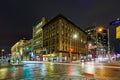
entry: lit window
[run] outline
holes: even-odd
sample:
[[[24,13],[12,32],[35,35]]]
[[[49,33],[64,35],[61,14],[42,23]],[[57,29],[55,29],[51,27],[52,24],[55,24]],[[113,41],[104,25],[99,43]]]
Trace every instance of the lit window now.
[[[64,34],[63,30],[62,33],[63,34]]]

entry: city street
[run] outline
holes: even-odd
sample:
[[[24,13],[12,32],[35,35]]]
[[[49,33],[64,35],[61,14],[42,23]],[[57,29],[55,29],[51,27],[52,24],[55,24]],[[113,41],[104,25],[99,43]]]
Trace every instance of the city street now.
[[[51,0],[1,0],[0,5],[0,24],[1,28],[0,35],[0,80],[120,80],[120,10],[119,6],[120,4],[120,0]]]
[[[120,66],[112,65],[104,65],[103,67],[103,64],[95,64],[91,62],[85,63],[74,64],[70,63],[54,63],[48,62],[44,63],[42,62],[34,63],[32,62],[30,63],[31,62],[27,63],[23,66],[17,66],[1,67],[0,70],[0,79],[7,80],[87,80],[88,77],[88,80],[95,78],[97,80],[101,79],[104,80],[119,80],[120,76]]]

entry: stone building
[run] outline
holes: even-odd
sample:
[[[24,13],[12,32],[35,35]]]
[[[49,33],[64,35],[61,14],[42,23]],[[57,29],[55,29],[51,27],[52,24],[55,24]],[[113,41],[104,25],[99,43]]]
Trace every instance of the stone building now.
[[[68,19],[62,15],[60,13],[59,15],[55,17],[48,22],[42,27],[43,31],[43,46],[46,50],[46,55],[44,55],[44,60],[49,60],[60,62],[66,61],[79,60],[82,54],[85,55],[86,55],[86,50],[85,46],[87,41],[87,35],[83,30]],[[75,37],[77,38],[74,38]]]

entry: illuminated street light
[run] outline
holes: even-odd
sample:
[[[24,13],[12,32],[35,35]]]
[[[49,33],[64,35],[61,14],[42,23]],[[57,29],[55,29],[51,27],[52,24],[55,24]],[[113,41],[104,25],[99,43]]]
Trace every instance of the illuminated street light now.
[[[102,27],[96,27],[96,54],[98,57],[98,46],[99,48],[98,43],[98,33],[101,33],[103,29]]]
[[[3,52],[6,50],[2,49],[0,50]]]
[[[99,27],[97,31],[99,33],[101,33],[103,31],[103,27]]]
[[[2,55],[3,57],[5,50],[5,49],[1,49]]]
[[[73,38],[77,38],[77,35],[75,34],[74,33]]]
[[[71,37],[70,38],[70,51],[69,49],[70,57],[70,64],[72,62],[71,58],[72,56],[71,51],[72,53],[73,49],[71,46],[71,40],[73,37],[74,39],[77,38],[77,34],[74,34],[71,39]]]
[[[96,27],[96,47],[97,45],[96,54],[98,51],[97,52],[98,49],[98,34],[97,33],[102,33],[104,28],[102,27],[98,27],[97,29]],[[109,28],[106,28],[107,32],[107,36],[108,40],[107,43],[108,41],[107,45],[108,43],[108,57],[110,62],[110,37],[109,32]]]

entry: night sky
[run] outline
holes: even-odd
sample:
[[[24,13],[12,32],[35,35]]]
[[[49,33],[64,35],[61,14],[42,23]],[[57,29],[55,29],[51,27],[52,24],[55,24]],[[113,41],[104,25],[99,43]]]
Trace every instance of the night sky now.
[[[74,23],[79,26],[80,26],[81,29],[84,29],[94,24],[103,25],[108,26],[109,22],[118,18],[120,18],[120,0],[1,0],[0,3],[0,42],[0,51],[3,47],[4,48],[6,53],[10,53],[10,48],[18,41],[23,38],[30,39],[32,38],[32,28],[36,23],[36,22],[40,21],[42,17],[46,17],[50,19],[51,19],[56,16],[60,13],[62,14],[69,19]]]

